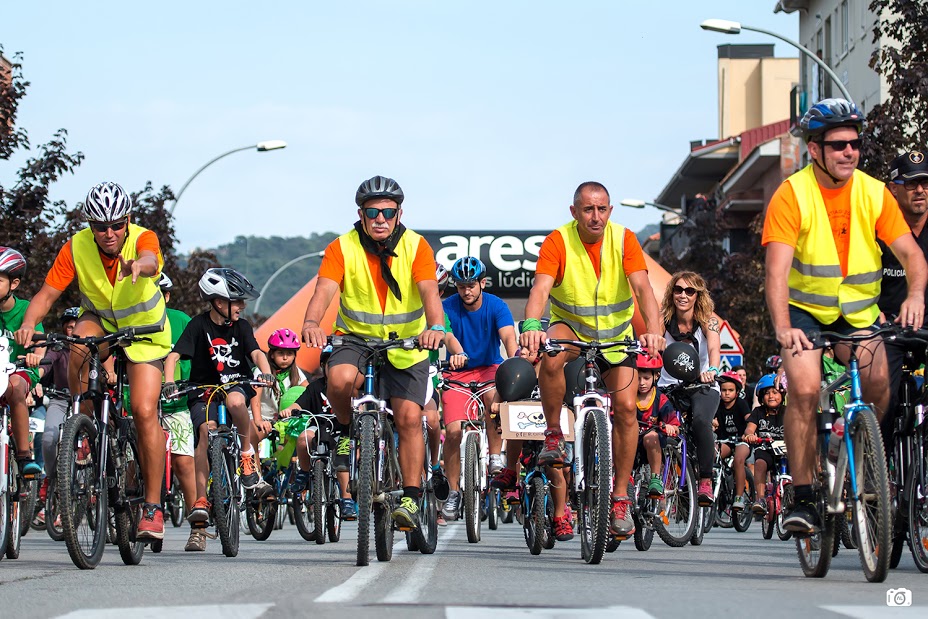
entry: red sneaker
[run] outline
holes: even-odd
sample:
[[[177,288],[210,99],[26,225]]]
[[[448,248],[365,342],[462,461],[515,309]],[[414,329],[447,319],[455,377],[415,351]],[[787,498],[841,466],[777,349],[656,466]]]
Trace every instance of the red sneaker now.
[[[559,518],[554,516],[553,522],[554,534],[557,541],[566,541],[571,540],[574,536],[572,524],[569,515],[564,516]]]
[[[559,430],[547,429],[545,433],[544,447],[537,457],[537,464],[540,466],[549,466],[560,467],[564,465],[567,456],[565,443],[563,433]]]
[[[517,480],[515,471],[512,469],[506,468],[492,479],[490,483],[490,487],[498,488],[502,490],[510,490],[515,488]]]
[[[145,503],[142,508],[141,516],[137,530],[137,539],[160,540],[164,538],[164,522],[162,508],[156,504]]]

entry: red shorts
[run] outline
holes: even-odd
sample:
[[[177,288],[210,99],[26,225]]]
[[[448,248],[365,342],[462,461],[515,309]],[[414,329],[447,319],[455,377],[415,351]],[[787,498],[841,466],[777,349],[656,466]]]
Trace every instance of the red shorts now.
[[[445,425],[453,422],[468,419],[477,420],[478,412],[478,405],[468,389],[455,385],[442,393],[443,416]],[[451,373],[448,377],[463,382],[469,382],[473,381],[480,382],[494,380],[498,364],[494,364]]]

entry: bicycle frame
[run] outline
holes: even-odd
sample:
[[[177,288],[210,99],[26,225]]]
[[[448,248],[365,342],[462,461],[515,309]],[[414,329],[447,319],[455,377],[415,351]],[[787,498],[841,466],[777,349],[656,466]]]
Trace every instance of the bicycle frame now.
[[[853,348],[846,373],[826,387],[828,394],[850,382],[851,390],[851,400],[845,405],[844,414],[846,428],[836,462],[826,459],[826,467],[827,489],[826,506],[828,514],[843,514],[847,507],[841,499],[843,492],[847,470],[856,470],[853,439],[851,429],[859,411],[868,407],[863,400],[858,361],[856,352]],[[854,502],[860,499],[856,476],[850,475],[850,488]]]
[[[487,467],[489,454],[489,450],[486,428],[486,410],[482,398],[487,393],[495,389],[495,384],[491,380],[489,384],[473,381],[466,383],[443,377],[442,382],[448,385],[447,389],[467,395],[469,399],[465,405],[468,414],[462,422],[462,430],[460,457],[460,488],[464,488],[465,482],[465,451],[463,447],[470,435],[476,435],[479,447],[480,491],[485,491],[488,487]],[[471,417],[470,413],[472,407],[476,407],[476,414]]]

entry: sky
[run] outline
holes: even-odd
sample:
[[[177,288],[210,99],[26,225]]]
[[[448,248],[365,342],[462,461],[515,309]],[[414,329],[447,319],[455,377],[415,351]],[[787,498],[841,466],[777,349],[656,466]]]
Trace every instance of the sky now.
[[[706,18],[730,19],[797,38],[798,15],[774,14],[775,0],[672,0],[652,2],[513,0],[350,2],[74,2],[6,0],[0,15],[0,41],[8,58],[21,51],[24,76],[31,83],[17,118],[36,149],[59,128],[68,129],[68,147],[87,156],[79,169],[55,184],[50,196],[76,206],[94,183],[110,179],[135,192],[148,181],[178,190],[199,167],[226,151],[272,139],[286,140],[287,149],[261,153],[249,149],[223,158],[199,174],[177,204],[175,225],[182,251],[232,242],[237,235],[294,236],[347,231],[357,218],[353,195],[361,181],[376,174],[394,177],[405,190],[403,222],[412,229],[538,230],[555,228],[570,218],[568,207],[577,184],[594,179],[608,186],[616,208],[611,218],[636,231],[660,219],[659,210],[618,207],[621,198],[654,199],[686,156],[690,140],[723,137],[717,135],[717,45],[776,42],[756,32],[730,36],[700,30],[698,24]],[[10,186],[27,152],[0,164],[0,183]],[[796,50],[778,42],[776,56],[796,56]]]

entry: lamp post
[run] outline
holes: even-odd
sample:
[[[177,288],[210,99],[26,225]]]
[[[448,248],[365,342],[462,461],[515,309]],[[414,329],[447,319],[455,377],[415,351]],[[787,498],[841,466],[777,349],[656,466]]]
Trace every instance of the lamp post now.
[[[291,260],[279,267],[266,281],[259,292],[259,296],[254,305],[252,311],[252,315],[257,315],[261,302],[263,299],[266,291],[270,285],[280,274],[293,265],[303,260],[314,257],[322,257],[326,252],[322,251],[301,255]]]
[[[212,159],[200,168],[186,181],[177,194],[169,212],[173,215],[173,213],[179,200],[186,189],[195,178],[208,167],[219,160],[229,155],[246,150],[254,149],[258,152],[264,152],[286,148],[287,144],[284,140],[268,140],[259,142],[255,145],[250,145],[230,150]]]
[[[642,209],[648,206],[670,213],[671,213],[681,220],[689,219],[680,210],[672,207],[648,201],[637,199],[624,199],[620,201],[621,206]],[[667,221],[666,215],[664,221],[669,225],[676,225]]]
[[[853,103],[851,96],[846,87],[830,67],[812,51],[797,42],[772,31],[745,25],[738,22],[719,19],[707,19],[700,24],[701,29],[728,34],[739,34],[741,30],[753,31],[774,37],[794,47],[814,62],[828,75],[838,88],[846,100]]]

